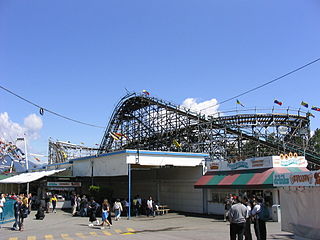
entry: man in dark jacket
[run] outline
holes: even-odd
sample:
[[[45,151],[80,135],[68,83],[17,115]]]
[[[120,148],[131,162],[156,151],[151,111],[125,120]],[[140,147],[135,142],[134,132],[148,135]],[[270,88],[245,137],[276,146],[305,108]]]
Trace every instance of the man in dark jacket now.
[[[20,213],[21,205],[22,201],[21,203],[21,199],[19,196],[16,200],[16,202],[14,204],[14,214],[15,220],[12,230],[19,230],[19,221]]]
[[[99,222],[96,218],[96,214],[99,207],[99,204],[96,202],[95,201],[93,197],[91,197],[90,200],[88,207],[88,214],[90,223],[89,226],[92,227],[94,225],[93,222],[96,222],[96,225],[100,224],[99,223]]]

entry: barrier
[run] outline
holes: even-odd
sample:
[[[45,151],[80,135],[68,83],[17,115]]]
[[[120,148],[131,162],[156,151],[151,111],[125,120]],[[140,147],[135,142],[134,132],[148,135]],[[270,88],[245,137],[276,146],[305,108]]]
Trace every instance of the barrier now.
[[[16,201],[12,199],[6,199],[6,201],[3,208],[2,207],[3,212],[1,213],[0,214],[0,225],[3,224],[15,221],[14,212],[14,204]]]

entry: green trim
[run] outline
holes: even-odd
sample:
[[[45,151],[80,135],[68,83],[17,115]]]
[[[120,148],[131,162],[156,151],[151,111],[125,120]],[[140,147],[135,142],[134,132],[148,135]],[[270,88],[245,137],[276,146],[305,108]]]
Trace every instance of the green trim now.
[[[228,175],[214,175],[214,177],[205,185],[218,185],[222,179],[226,176]]]
[[[11,175],[6,175],[0,174],[0,180],[2,180],[8,178],[13,176]]]
[[[301,168],[295,167],[288,167],[287,169],[291,172],[301,172],[304,170],[299,169]]]
[[[233,185],[246,185],[252,178],[255,174],[253,173],[241,173],[243,174],[239,174],[241,175],[236,179],[235,180],[232,184]]]
[[[263,183],[265,186],[265,184],[269,184],[273,185],[273,180],[274,170],[269,176]]]

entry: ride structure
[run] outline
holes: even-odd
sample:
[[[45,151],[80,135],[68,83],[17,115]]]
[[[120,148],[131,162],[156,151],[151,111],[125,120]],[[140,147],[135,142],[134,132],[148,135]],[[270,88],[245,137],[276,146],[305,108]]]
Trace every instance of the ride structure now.
[[[310,133],[310,120],[308,114],[299,110],[289,109],[248,109],[244,111],[226,112],[218,112],[214,115],[205,115],[175,104],[145,94],[131,93],[123,97],[115,108],[108,124],[99,148],[98,154],[124,149],[138,149],[164,151],[195,152],[210,153],[210,160],[218,160],[237,161],[252,157],[286,154],[293,154],[304,155],[310,164],[311,168],[315,165],[320,165],[320,158],[309,145]]]
[[[87,156],[90,156],[95,155],[98,149],[97,148],[87,147],[81,144],[73,144],[69,142],[59,141],[55,141],[51,139],[49,139],[49,149],[48,164],[63,163],[68,161],[71,159]]]

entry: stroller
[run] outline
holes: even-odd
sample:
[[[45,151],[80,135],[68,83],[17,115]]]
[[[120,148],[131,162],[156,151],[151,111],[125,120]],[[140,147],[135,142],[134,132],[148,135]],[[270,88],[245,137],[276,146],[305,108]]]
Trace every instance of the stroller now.
[[[37,213],[35,215],[36,219],[39,220],[43,220],[45,217],[45,210],[44,212],[45,207],[41,205],[43,204],[41,202],[38,198],[35,203],[37,211]]]

